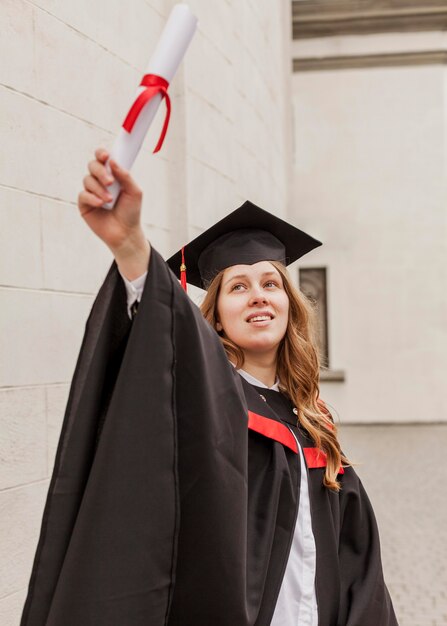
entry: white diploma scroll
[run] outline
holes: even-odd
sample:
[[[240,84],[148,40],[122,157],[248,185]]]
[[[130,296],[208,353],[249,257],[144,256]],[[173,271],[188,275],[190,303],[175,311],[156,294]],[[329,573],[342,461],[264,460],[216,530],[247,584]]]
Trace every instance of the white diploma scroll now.
[[[197,24],[197,19],[186,4],[176,4],[172,10],[152,56],[148,64],[145,74],[152,74],[160,76],[170,83],[174,76],[183,58],[196,30]],[[162,94],[157,94],[147,102],[141,111],[130,133],[121,126],[109,156],[125,169],[130,170],[137,156],[149,128],[163,99]],[[112,201],[104,204],[103,208],[112,209],[120,193],[120,184],[115,180],[107,189],[113,197]],[[134,100],[144,91],[146,87],[139,87]],[[110,173],[110,168],[107,163],[107,168]]]

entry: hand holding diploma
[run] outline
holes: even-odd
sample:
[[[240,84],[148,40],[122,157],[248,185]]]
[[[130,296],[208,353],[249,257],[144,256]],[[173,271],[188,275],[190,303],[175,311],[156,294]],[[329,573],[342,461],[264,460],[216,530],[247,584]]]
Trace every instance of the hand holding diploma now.
[[[89,173],[84,179],[84,190],[79,194],[78,204],[81,215],[95,234],[104,241],[114,255],[121,273],[131,281],[147,271],[150,252],[150,246],[145,237],[141,224],[142,192],[131,176],[129,171],[139,151],[145,136],[162,100],[166,99],[167,113],[162,132],[155,151],[160,149],[166,132],[170,113],[170,102],[167,89],[183,57],[196,29],[197,20],[186,5],[178,4],[172,10],[136,95],[110,153],[100,147],[95,153],[96,159],[88,164]]]
[[[91,161],[88,165],[89,174],[84,178],[84,190],[78,195],[78,205],[80,213],[91,230],[107,245],[114,255],[121,273],[129,280],[133,280],[144,273],[148,267],[150,252],[150,246],[145,237],[141,224],[142,192],[128,171],[119,166],[114,160],[110,160],[110,171],[105,167],[110,155],[105,149],[100,148],[95,151],[96,160]],[[109,186],[116,181],[120,185],[121,193],[113,211],[105,210],[102,206],[104,202],[109,201],[110,197]]]

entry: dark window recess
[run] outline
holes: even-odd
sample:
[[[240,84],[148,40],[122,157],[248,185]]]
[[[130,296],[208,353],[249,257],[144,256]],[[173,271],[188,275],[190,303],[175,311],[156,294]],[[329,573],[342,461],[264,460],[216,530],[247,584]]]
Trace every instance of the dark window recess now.
[[[317,325],[317,341],[322,367],[329,368],[328,329],[327,290],[327,275],[326,268],[299,268],[299,285],[300,289],[304,294],[314,305],[316,309]]]

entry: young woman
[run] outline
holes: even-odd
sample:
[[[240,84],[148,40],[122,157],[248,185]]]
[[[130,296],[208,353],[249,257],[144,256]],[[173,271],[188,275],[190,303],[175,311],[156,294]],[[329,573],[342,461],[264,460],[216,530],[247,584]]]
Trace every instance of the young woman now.
[[[336,428],[318,395],[318,358],[311,337],[311,313],[305,299],[292,287],[284,267],[321,243],[248,202],[190,243],[167,262],[183,282],[186,259],[187,281],[208,288],[201,314],[182,289],[176,277],[145,238],[140,224],[141,194],[130,175],[112,162],[112,172],[123,189],[114,211],[102,210],[112,179],[104,168],[109,154],[98,149],[78,200],[80,211],[87,224],[109,247],[116,258],[92,308],[71,389],[21,626],[137,625],[228,626],[391,626],[397,623],[383,578],[377,529],[372,508],[359,480],[340,449]]]

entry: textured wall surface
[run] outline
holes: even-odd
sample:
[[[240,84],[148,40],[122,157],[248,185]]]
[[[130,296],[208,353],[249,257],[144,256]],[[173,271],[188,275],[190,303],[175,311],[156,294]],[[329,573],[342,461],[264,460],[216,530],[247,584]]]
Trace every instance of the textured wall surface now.
[[[444,452],[447,436],[447,422],[445,383],[447,372],[447,303],[446,294],[447,212],[446,75],[443,63],[426,63],[432,52],[447,51],[446,33],[433,32],[312,39],[293,42],[293,57],[302,60],[301,66],[314,59],[330,68],[330,59],[339,59],[330,69],[295,72],[292,78],[295,136],[291,217],[322,240],[325,245],[303,259],[302,266],[328,267],[328,309],[330,368],[344,371],[345,382],[322,383],[322,395],[341,424],[342,445],[363,480],[374,507],[380,530],[385,576],[401,626],[441,626],[447,624],[447,510],[443,480]],[[401,66],[402,55],[412,53],[419,64]],[[387,56],[389,67],[373,66],[378,54]],[[343,69],[343,65],[354,65],[351,56],[359,68]]]
[[[111,262],[111,254],[81,221],[76,203],[89,160],[98,145],[110,148],[173,3],[168,0],[134,0],[125,7],[117,0],[80,0],[74,4],[56,0],[2,0],[0,7],[0,129],[2,144],[0,155],[0,293],[2,317],[0,377],[0,555],[0,623],[5,626],[17,625],[28,580],[70,381],[90,306]],[[289,3],[248,0],[244,2],[193,0],[189,4],[200,20],[199,30],[170,89],[173,107],[168,137],[160,154],[151,155],[164,117],[159,114],[132,171],[144,193],[143,221],[147,236],[164,256],[249,198],[280,214],[286,214],[289,188],[290,97],[289,54]]]
[[[379,67],[296,72],[292,77],[295,127],[295,154],[293,174],[293,216],[324,242],[323,246],[303,260],[303,265],[328,266],[330,367],[345,371],[345,383],[323,385],[324,396],[337,410],[343,422],[447,421],[447,398],[444,392],[447,372],[447,295],[447,209],[446,77],[444,64]],[[295,43],[294,54],[304,58],[323,56],[369,58],[372,54],[431,50],[447,48],[447,39],[436,32],[422,35],[353,37]]]

